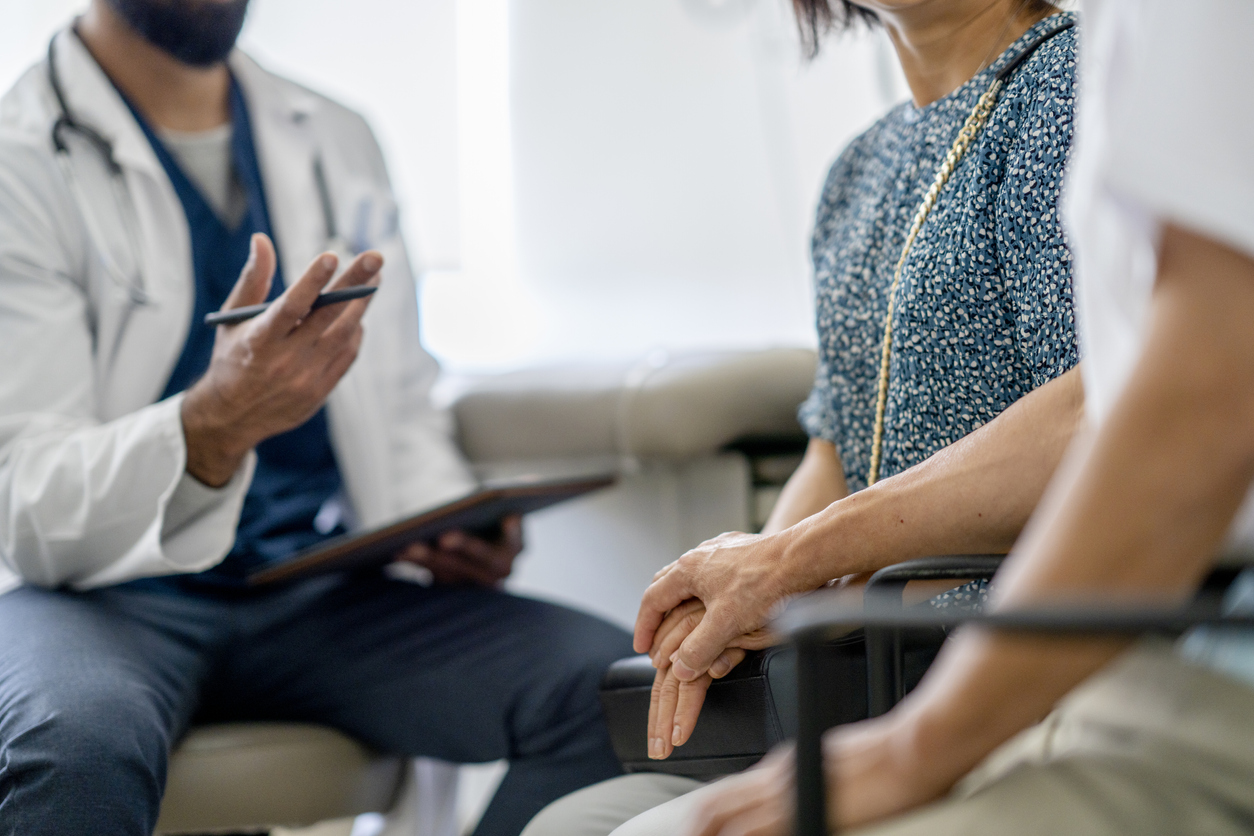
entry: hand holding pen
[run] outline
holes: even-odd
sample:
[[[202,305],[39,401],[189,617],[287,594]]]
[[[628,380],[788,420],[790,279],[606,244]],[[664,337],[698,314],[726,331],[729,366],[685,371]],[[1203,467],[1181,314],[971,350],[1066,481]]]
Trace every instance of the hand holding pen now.
[[[259,304],[221,310],[207,314],[204,319],[204,325],[212,327],[239,324],[263,313],[274,303],[267,302]],[[323,292],[315,299],[311,307],[311,311],[335,304],[369,296],[377,290],[377,286],[357,286]]]
[[[378,252],[370,251],[360,255],[336,278],[338,260],[333,253],[324,253],[274,301],[242,323],[218,329],[208,371],[184,395],[181,410],[189,473],[208,486],[222,486],[234,475],[250,450],[263,440],[301,425],[321,408],[329,394],[355,360],[363,335],[361,321],[370,300],[367,296],[335,304],[318,303],[324,292],[378,287],[383,260]],[[222,310],[227,313],[261,306],[268,295],[277,260],[273,245],[267,235],[253,235],[249,259]]]

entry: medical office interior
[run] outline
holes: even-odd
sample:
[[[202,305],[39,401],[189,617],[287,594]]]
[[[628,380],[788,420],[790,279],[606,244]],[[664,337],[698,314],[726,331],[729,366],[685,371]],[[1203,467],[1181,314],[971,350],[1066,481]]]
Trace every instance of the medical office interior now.
[[[596,468],[611,461],[624,478],[621,487],[585,504],[613,506],[610,494],[624,492],[622,513],[649,514],[655,524],[575,523],[576,509],[559,508],[528,521],[528,550],[511,582],[522,590],[570,601],[629,626],[647,578],[679,548],[765,516],[771,493],[755,498],[744,488],[722,487],[727,506],[681,513],[675,499],[688,479],[724,483],[722,471],[743,471],[743,455],[693,466],[684,451],[714,452],[733,440],[732,416],[714,416],[710,447],[697,427],[682,427],[674,440],[659,439],[661,414],[649,426],[625,427],[635,397],[716,368],[723,353],[737,374],[733,356],[778,351],[778,365],[741,372],[776,382],[775,396],[793,403],[761,405],[758,436],[802,432],[783,423],[809,389],[814,340],[809,255],[814,210],[826,171],[838,150],[907,92],[884,35],[860,29],[841,36],[813,62],[802,57],[792,14],[783,0],[649,0],[624,5],[531,0],[253,0],[239,45],[265,66],[343,101],[363,113],[380,139],[398,197],[405,240],[419,270],[423,344],[443,365],[442,399],[503,399],[530,386],[583,407],[597,424],[561,438],[494,438],[496,426],[472,412],[468,432],[485,448],[473,458],[485,468]],[[47,50],[47,39],[84,4],[78,0],[4,1],[7,24],[0,36],[0,80],[6,88]],[[752,412],[754,391],[723,393],[715,380],[711,397]],[[671,461],[651,461],[631,447],[633,432],[657,449],[675,451]],[[596,557],[573,544],[581,537],[594,537]]]
[[[418,269],[422,339],[444,370],[436,395],[456,414],[464,452],[484,479],[611,472],[619,481],[609,489],[526,518],[524,552],[508,584],[511,589],[588,610],[630,629],[641,594],[655,571],[687,549],[720,532],[759,528],[806,443],[794,413],[812,384],[815,345],[809,243],[814,211],[826,170],[841,147],[908,93],[886,37],[861,27],[831,40],[815,60],[804,58],[786,0],[253,0],[239,45],[264,66],[339,99],[363,113],[381,141],[399,202],[403,235]],[[504,766],[492,764],[462,768],[454,812],[430,799],[453,786],[447,775],[416,771],[395,810],[322,825],[304,833],[449,835],[470,830]],[[51,35],[86,4],[81,0],[0,0],[0,87],[7,88],[45,52]]]

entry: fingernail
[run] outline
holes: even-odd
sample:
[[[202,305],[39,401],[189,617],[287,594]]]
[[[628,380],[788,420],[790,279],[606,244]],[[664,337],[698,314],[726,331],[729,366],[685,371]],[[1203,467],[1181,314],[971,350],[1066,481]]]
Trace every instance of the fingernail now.
[[[365,270],[370,273],[377,272],[382,266],[383,260],[378,254],[372,253],[368,253],[363,258],[362,265]]]
[[[682,730],[679,724],[675,724],[673,728],[671,743],[676,746],[681,745],[682,741]]]
[[[690,681],[696,678],[697,673],[677,658],[672,658],[672,665],[675,675],[682,681]]]
[[[248,265],[255,261],[257,252],[257,239],[256,234],[250,237],[248,260],[247,258]]]
[[[329,253],[321,255],[319,262],[320,268],[326,271],[331,271],[336,268],[338,261],[335,255]]]
[[[659,738],[650,738],[649,745],[649,755],[651,759],[661,759],[663,754],[663,741]]]

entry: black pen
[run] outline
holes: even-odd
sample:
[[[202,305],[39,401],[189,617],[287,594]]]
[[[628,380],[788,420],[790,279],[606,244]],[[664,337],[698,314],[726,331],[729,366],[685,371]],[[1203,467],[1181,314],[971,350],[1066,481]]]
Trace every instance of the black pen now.
[[[205,325],[212,326],[237,324],[252,318],[264,312],[272,303],[269,302],[206,314],[204,321]],[[330,291],[319,295],[311,306],[311,311],[326,306],[369,296],[377,290],[377,286],[357,286],[344,289]]]

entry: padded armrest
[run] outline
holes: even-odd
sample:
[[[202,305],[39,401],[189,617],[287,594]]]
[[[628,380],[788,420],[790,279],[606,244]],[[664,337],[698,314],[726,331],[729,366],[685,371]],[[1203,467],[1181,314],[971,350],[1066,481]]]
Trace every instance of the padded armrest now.
[[[598,365],[576,365],[526,370],[507,374],[463,379],[453,403],[463,451],[472,463],[547,460],[576,460],[596,457],[691,458],[715,453],[736,440],[760,437],[805,440],[795,414],[813,383],[815,353],[807,349],[769,349],[753,351],[657,354],[636,362]]]
[[[783,739],[778,713],[765,681],[777,650],[747,653],[745,660],[709,690],[697,727],[690,739],[669,758],[662,761],[650,760],[647,749],[647,724],[651,690],[656,672],[647,655],[625,658],[611,665],[602,681],[601,700],[615,751],[627,772],[658,771],[705,779],[732,773],[752,766],[764,753]]]

